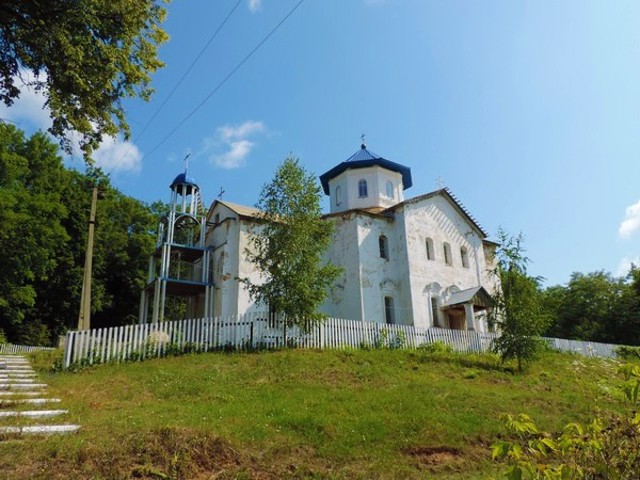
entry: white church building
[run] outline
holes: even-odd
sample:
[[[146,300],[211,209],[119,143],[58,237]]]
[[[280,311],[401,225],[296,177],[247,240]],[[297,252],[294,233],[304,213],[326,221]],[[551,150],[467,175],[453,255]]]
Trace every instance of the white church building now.
[[[447,188],[405,199],[404,192],[412,186],[411,169],[372,153],[363,143],[357,152],[320,176],[323,192],[330,197],[330,212],[323,217],[335,225],[335,237],[326,254],[326,260],[343,268],[343,273],[334,284],[321,310],[330,317],[373,322],[466,330],[487,331],[486,311],[491,308],[491,295],[496,283],[490,272],[494,267],[494,255],[497,244],[487,239],[487,233]],[[264,311],[268,306],[255,304],[239,279],[246,277],[258,282],[260,275],[244,253],[251,247],[251,236],[259,231],[262,220],[258,209],[216,199],[202,220],[201,238],[190,247],[176,243],[172,237],[160,239],[155,259],[191,258],[193,264],[180,279],[170,278],[175,268],[150,266],[149,281],[141,302],[141,322],[147,321],[151,295],[155,292],[153,321],[162,320],[164,307],[163,292],[190,296],[189,308],[191,316],[225,316]],[[182,196],[198,194],[197,185],[183,173],[172,183],[173,201]],[[198,215],[193,211],[174,214],[169,223],[188,216],[198,222]],[[182,206],[197,204],[183,200]]]

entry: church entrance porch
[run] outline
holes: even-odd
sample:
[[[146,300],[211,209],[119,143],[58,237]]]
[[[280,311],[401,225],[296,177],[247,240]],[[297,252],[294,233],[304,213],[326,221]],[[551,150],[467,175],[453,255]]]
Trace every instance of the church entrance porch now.
[[[477,326],[476,315],[481,312],[484,312],[493,306],[493,299],[483,287],[479,286],[468,289],[452,293],[449,300],[441,307],[449,320],[449,328],[457,330],[478,330]]]

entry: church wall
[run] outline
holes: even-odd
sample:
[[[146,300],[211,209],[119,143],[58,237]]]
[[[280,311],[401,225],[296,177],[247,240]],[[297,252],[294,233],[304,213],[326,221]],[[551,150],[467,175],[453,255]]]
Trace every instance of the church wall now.
[[[411,295],[413,299],[415,325],[429,327],[434,325],[431,308],[431,295],[435,295],[438,299],[439,304],[447,300],[452,288],[462,290],[482,285],[490,292],[494,290],[485,273],[486,267],[481,237],[468,221],[443,196],[436,196],[415,203],[407,202],[397,214],[404,216],[408,254],[411,259],[409,263],[409,275],[411,283]],[[427,258],[426,238],[432,238],[433,244],[434,261]],[[451,266],[445,263],[444,245],[446,241],[451,247]],[[468,269],[462,266],[461,247],[466,247],[468,255]],[[441,313],[440,324],[446,326],[445,317]]]
[[[256,269],[255,265],[247,258],[246,251],[253,250],[251,238],[255,234],[259,234],[261,227],[259,223],[251,220],[242,220],[240,224],[239,247],[237,251],[239,265],[238,274],[234,277],[233,281],[237,291],[237,309],[239,314],[268,311],[268,305],[260,304],[255,303],[250,296],[249,292],[236,278],[248,278],[253,284],[258,284],[264,281],[261,275]]]
[[[338,278],[320,310],[331,317],[362,320],[359,259],[357,223],[354,221],[355,213],[348,213],[338,217],[332,217],[326,221],[334,221],[335,229],[334,239],[324,256],[324,260],[333,264],[343,267],[343,271],[340,277]]]
[[[409,302],[408,288],[409,284],[404,274],[406,270],[406,255],[404,251],[404,241],[402,230],[393,219],[388,219],[363,215],[357,216],[360,260],[361,283],[364,315],[366,321],[382,323],[386,323],[385,312],[385,296],[393,298],[394,323],[401,324],[412,324],[411,306]],[[381,235],[387,236],[389,259],[381,258],[379,240]]]

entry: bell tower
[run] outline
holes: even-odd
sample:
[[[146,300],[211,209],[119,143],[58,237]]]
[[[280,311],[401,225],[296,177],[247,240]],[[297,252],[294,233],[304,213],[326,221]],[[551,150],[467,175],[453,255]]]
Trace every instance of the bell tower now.
[[[188,316],[209,316],[213,311],[213,285],[211,252],[205,247],[206,223],[206,215],[200,194],[200,190],[194,179],[190,177],[186,168],[184,173],[179,174],[170,185],[171,199],[168,214],[160,221],[155,251],[150,257],[147,283],[141,295],[139,318],[140,323],[164,321],[166,298],[170,296],[187,298]]]

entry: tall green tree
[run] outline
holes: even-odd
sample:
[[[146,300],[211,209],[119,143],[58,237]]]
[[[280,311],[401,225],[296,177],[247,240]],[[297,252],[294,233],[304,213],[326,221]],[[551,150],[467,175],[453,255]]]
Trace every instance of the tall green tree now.
[[[586,274],[574,272],[566,285],[557,285],[545,289],[542,296],[543,307],[552,321],[547,331],[548,335],[563,338],[635,345],[640,345],[640,272],[634,265],[626,277],[618,278],[605,271],[590,272]]]
[[[263,212],[264,222],[251,240],[251,246],[246,253],[262,275],[264,282],[253,282],[249,279],[243,279],[253,299],[268,306],[271,310],[284,315],[289,323],[306,327],[325,318],[318,310],[328,294],[330,287],[342,270],[334,265],[323,263],[322,257],[329,245],[333,234],[333,225],[321,218],[320,196],[321,191],[315,177],[301,166],[298,159],[290,156],[279,166],[272,181],[263,187],[257,207]]]
[[[36,307],[37,293],[36,282],[49,280],[57,265],[57,253],[69,239],[62,223],[68,212],[61,201],[61,193],[65,185],[65,173],[57,153],[57,147],[49,141],[44,134],[38,133],[26,140],[22,132],[13,126],[0,124],[0,252],[0,326],[7,334],[10,341],[28,339],[30,343],[41,343],[47,340],[47,331],[40,321],[28,314]]]
[[[529,276],[526,270],[528,259],[524,254],[524,235],[511,236],[501,229],[498,233],[500,246],[497,251],[497,265],[493,273],[500,282],[494,293],[494,307],[489,318],[499,327],[499,336],[494,342],[494,348],[503,361],[513,359],[517,361],[518,371],[522,370],[525,363],[535,359],[542,345],[541,335],[546,328],[547,320],[542,310],[540,296],[540,283],[539,279]]]
[[[166,14],[165,9],[154,0],[3,0],[0,4],[0,99],[9,107],[20,94],[25,70],[31,70],[36,76],[28,80],[29,86],[44,94],[53,122],[50,132],[58,138],[68,151],[71,147],[65,134],[74,130],[84,136],[81,145],[87,159],[99,144],[103,135],[114,135],[120,131],[129,136],[122,100],[128,97],[138,96],[146,100],[151,96],[150,75],[164,64],[157,58],[158,46],[169,38],[160,26]]]
[[[87,224],[95,176],[64,169],[61,158],[57,155],[58,147],[40,132],[27,139],[23,133],[13,126],[0,124],[0,249],[3,253],[0,257],[0,329],[5,331],[10,342],[28,344],[47,344],[66,331],[77,327],[87,236]],[[100,180],[100,187],[104,194],[98,205],[92,291],[92,327],[131,324],[137,315],[140,292],[146,280],[148,255],[153,251],[159,205],[150,206],[122,194],[111,186],[108,178],[103,176]]]

